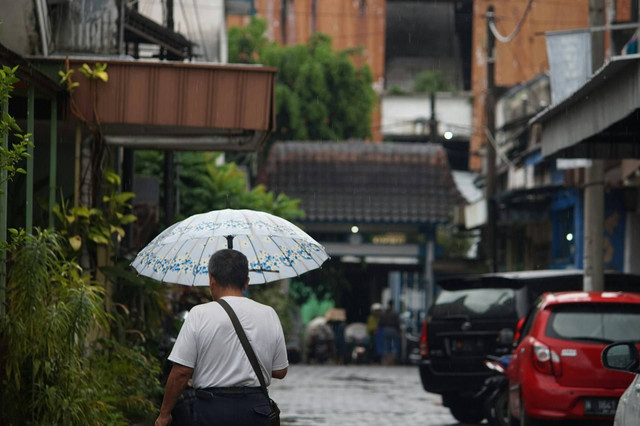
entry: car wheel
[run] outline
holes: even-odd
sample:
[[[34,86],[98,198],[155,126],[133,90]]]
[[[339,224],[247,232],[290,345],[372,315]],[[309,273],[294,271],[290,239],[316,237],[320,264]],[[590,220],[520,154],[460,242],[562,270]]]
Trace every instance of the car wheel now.
[[[520,411],[520,426],[540,426],[541,422],[538,420],[530,417],[526,414],[526,410],[524,404],[524,403],[521,402]]]
[[[459,423],[475,424],[479,423],[485,418],[482,408],[482,404],[475,400],[469,399],[459,399],[450,404],[449,408],[452,415]]]
[[[491,426],[512,426],[512,421],[508,405],[508,394],[506,390],[496,396],[492,403],[490,407],[488,407],[489,413],[487,416],[487,420]]]

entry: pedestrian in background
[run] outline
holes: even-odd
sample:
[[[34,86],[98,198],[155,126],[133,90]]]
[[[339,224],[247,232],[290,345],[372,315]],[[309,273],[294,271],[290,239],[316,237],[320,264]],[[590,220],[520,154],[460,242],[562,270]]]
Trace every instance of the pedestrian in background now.
[[[191,424],[198,425],[222,424],[227,425],[270,425],[269,415],[271,411],[268,399],[261,389],[259,381],[240,341],[229,316],[217,301],[223,298],[235,312],[257,357],[267,385],[271,378],[283,379],[287,373],[288,365],[284,335],[278,315],[271,307],[257,303],[243,296],[242,292],[246,290],[249,282],[247,257],[235,250],[224,249],[212,254],[209,263],[209,286],[214,302],[198,305],[192,308],[181,329],[169,358],[174,364],[168,378],[160,414],[154,426],[171,425],[173,408],[190,380],[197,396],[193,404],[193,418]]]
[[[389,300],[387,309],[381,313],[378,324],[379,324],[378,331],[382,345],[381,356],[381,361],[382,365],[394,365],[399,354],[400,346],[400,319],[398,314],[395,310],[393,300]]]
[[[376,342],[380,313],[381,315],[382,305],[379,303],[373,303],[370,308],[370,313],[367,319],[367,330],[369,337],[369,352],[373,355],[371,355],[373,363],[380,363],[380,354],[377,348]]]

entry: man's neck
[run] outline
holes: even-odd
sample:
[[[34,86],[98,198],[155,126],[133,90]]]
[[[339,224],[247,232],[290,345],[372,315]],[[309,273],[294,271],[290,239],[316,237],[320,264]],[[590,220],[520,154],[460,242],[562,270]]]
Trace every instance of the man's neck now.
[[[215,300],[226,296],[243,297],[242,291],[237,289],[230,288],[228,289],[220,289],[215,296],[214,299]]]

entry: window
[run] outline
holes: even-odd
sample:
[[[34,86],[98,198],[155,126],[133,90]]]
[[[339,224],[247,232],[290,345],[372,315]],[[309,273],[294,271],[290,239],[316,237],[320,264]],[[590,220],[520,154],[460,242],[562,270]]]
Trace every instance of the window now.
[[[517,316],[515,308],[515,291],[509,288],[497,289],[484,288],[482,289],[469,289],[454,291],[442,290],[438,296],[431,310],[431,316],[436,317],[466,316],[470,318],[485,317]]]
[[[640,306],[628,304],[601,304],[574,304],[554,307],[549,319],[546,331],[546,335],[553,338],[590,342],[610,342],[622,340],[640,340]]]

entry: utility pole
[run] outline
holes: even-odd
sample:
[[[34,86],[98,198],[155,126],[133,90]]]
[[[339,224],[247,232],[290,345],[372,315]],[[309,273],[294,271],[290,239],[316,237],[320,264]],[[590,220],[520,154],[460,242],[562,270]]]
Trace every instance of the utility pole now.
[[[487,127],[486,157],[485,198],[487,206],[487,225],[485,230],[486,252],[491,264],[491,270],[496,273],[498,269],[497,248],[497,212],[495,207],[496,181],[496,148],[490,139],[495,133],[495,37],[491,29],[494,19],[494,9],[491,4],[487,10],[487,24],[486,28],[487,36],[486,54],[487,58],[486,75],[487,84],[486,86],[485,107],[486,129]]]
[[[175,214],[175,186],[174,182],[175,178],[175,164],[174,153],[171,149],[164,151],[164,214],[165,212],[164,221],[165,225],[168,226],[172,224]],[[174,0],[167,0],[167,28],[173,31],[174,29]]]
[[[584,207],[584,269],[583,290],[588,291],[604,291],[604,163],[603,159],[593,159],[591,166],[587,167],[585,172]],[[604,62],[604,47],[605,31],[591,32],[592,54],[592,71],[597,70]],[[589,0],[589,27],[601,26],[605,25],[605,0]]]
[[[430,102],[431,114],[429,122],[430,130],[430,143],[437,143],[439,138],[438,139],[437,124],[435,108],[435,92],[430,92]]]

